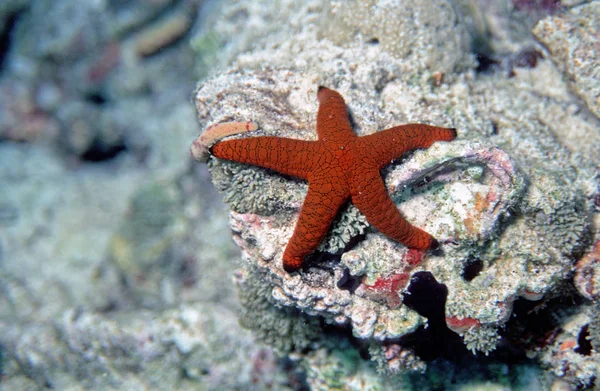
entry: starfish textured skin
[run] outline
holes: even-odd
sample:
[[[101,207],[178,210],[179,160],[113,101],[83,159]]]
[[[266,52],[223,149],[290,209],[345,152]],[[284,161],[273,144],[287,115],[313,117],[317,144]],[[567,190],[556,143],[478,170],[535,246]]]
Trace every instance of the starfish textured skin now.
[[[386,236],[411,248],[426,250],[438,247],[438,242],[426,232],[409,224],[399,211],[387,192],[380,170],[410,150],[430,147],[435,141],[450,141],[456,139],[456,130],[421,124],[405,124],[359,138],[352,130],[345,102],[339,93],[325,87],[319,87],[317,96],[319,103],[317,118],[317,141],[312,141],[266,136],[220,141],[211,147],[211,154],[218,158],[245,163],[271,169],[277,172],[307,180],[309,184],[308,192],[301,209],[297,223],[283,255],[283,269],[290,273],[300,269],[306,256],[313,252],[323,239],[340,208],[349,199],[363,213],[370,224]]]

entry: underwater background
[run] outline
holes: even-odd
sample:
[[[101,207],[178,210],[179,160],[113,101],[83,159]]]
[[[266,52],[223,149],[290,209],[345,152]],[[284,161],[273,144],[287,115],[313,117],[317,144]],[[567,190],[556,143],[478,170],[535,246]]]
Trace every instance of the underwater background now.
[[[600,390],[600,0],[271,0],[0,0],[0,390],[56,389],[319,390]],[[315,140],[318,86],[333,88],[345,98],[355,133],[362,136],[408,122],[457,128],[458,139],[409,154],[381,170],[389,194],[408,221],[433,235],[442,243],[438,252],[417,252],[380,234],[353,205],[344,206],[318,249],[300,273],[285,273],[280,262],[308,189],[307,182],[256,167],[207,157],[207,164],[193,160],[189,146],[203,131],[222,124],[257,123],[256,134]]]

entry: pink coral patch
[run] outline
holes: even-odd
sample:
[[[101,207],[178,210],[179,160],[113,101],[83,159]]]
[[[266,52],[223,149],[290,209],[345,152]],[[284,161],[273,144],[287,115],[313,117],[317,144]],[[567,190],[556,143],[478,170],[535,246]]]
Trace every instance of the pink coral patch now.
[[[412,266],[416,266],[417,265],[422,261],[424,257],[426,252],[425,251],[412,248],[410,248],[406,253],[404,256],[403,260],[408,264]]]
[[[398,273],[385,278],[378,278],[373,285],[364,285],[367,294],[373,298],[378,298],[384,300],[390,308],[394,309],[399,307],[402,303],[402,299],[399,294],[399,291],[406,286],[409,279],[409,273]]]
[[[446,323],[448,327],[453,331],[459,334],[462,334],[470,329],[474,327],[480,327],[480,321],[476,319],[472,318],[464,317],[466,318],[460,318],[456,316],[446,317]]]

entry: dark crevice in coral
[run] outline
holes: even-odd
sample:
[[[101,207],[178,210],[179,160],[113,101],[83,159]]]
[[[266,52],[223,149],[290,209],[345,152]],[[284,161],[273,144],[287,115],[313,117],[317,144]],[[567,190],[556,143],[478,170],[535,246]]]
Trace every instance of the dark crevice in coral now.
[[[87,151],[83,153],[80,157],[83,161],[92,162],[102,162],[110,160],[114,158],[127,149],[124,143],[120,143],[113,145],[107,146],[103,144],[98,142],[94,142]]]
[[[596,390],[596,375],[592,376],[589,384],[589,388],[588,389]]]
[[[584,325],[586,326],[582,327],[578,335],[578,347],[574,351],[582,355],[587,356],[591,355],[592,349],[592,345],[589,339],[589,335],[588,325]]]
[[[121,309],[120,303],[115,299],[109,299],[104,305],[96,309],[99,313],[102,313],[106,314],[110,313],[114,313]]]
[[[483,260],[477,259],[468,259],[465,263],[463,270],[462,277],[467,281],[471,281],[480,274],[483,269],[484,265]]]
[[[94,93],[89,93],[84,96],[84,99],[88,102],[95,105],[100,106],[104,105],[106,104],[108,100],[105,95],[99,92],[92,92]]]
[[[0,72],[2,72],[4,68],[4,64],[7,56],[10,50],[12,37],[15,27],[20,16],[23,12],[23,10],[19,10],[9,15],[5,22],[5,26],[3,31],[0,31]]]
[[[475,52],[475,56],[478,63],[477,67],[475,69],[477,73],[483,73],[490,72],[500,63],[496,60],[489,54],[481,52]]]
[[[181,257],[181,261],[176,265],[176,275],[178,276],[178,280],[181,282],[184,287],[189,288],[193,287],[197,283],[198,279],[200,273],[198,269],[199,269],[198,260],[195,255],[191,254],[186,254]]]
[[[446,360],[460,366],[479,365],[495,362],[500,362],[512,365],[531,361],[525,356],[525,347],[529,345],[530,338],[535,339],[538,343],[543,340],[551,341],[555,334],[556,322],[551,324],[552,313],[548,311],[542,315],[534,309],[540,304],[519,299],[515,305],[521,325],[520,331],[527,341],[518,341],[519,333],[508,336],[503,336],[499,347],[488,356],[484,357],[479,356],[475,357],[465,346],[461,337],[447,327],[445,320],[445,305],[448,292],[446,286],[436,281],[431,272],[419,272],[414,274],[408,287],[403,295],[403,300],[406,305],[428,319],[427,327],[421,326],[414,332],[404,336],[398,340],[388,342],[400,344],[409,349],[413,350],[418,357],[425,361],[441,364]],[[536,330],[541,330],[534,338],[531,334]],[[510,330],[514,325],[505,327]],[[534,313],[534,319],[529,317]],[[542,325],[548,326],[543,329]]]
[[[337,287],[340,289],[349,291],[350,293],[354,293],[356,289],[360,286],[363,277],[352,276],[347,268],[344,268],[343,275],[337,283]]]
[[[445,305],[448,291],[446,286],[438,282],[430,272],[422,271],[414,274],[411,278],[409,285],[403,294],[403,303],[429,320],[426,328],[422,326],[414,332],[402,337],[398,342],[402,345],[415,351],[416,355],[427,362],[440,357],[455,358],[469,354],[460,337],[446,326],[445,317]]]
[[[570,314],[580,305],[582,300],[575,293],[571,294],[567,292],[563,296],[543,302],[531,301],[521,298],[515,301],[512,315],[501,334],[502,337],[496,356],[502,355],[506,359],[526,359],[526,351],[536,348],[543,348],[554,343],[556,337],[561,331],[561,318]]]
[[[379,43],[379,39],[375,37],[371,38],[371,39],[367,41],[367,44],[372,45],[378,45]]]
[[[445,325],[445,303],[448,292],[447,287],[443,284],[439,283],[431,273],[426,271],[421,271],[413,274],[410,281],[409,285],[403,294],[403,301],[407,306],[428,319],[430,326],[437,326],[439,323]]]
[[[306,257],[302,265],[302,271],[307,272],[312,268],[325,270],[332,271],[334,265],[340,262],[341,258],[341,254],[332,254],[327,252],[315,251],[314,253]]]
[[[291,360],[288,356],[284,356],[278,360],[278,363],[285,373],[287,373],[288,379],[288,385],[292,390],[297,391],[310,391],[310,388],[306,379],[306,373],[299,365],[299,360]]]
[[[491,135],[498,135],[498,123],[496,121],[492,120],[490,120],[492,129],[491,131]]]
[[[342,254],[347,252],[351,250],[358,244],[364,240],[366,239],[366,233],[363,233],[351,238],[345,246],[343,250],[344,251],[341,251]]]

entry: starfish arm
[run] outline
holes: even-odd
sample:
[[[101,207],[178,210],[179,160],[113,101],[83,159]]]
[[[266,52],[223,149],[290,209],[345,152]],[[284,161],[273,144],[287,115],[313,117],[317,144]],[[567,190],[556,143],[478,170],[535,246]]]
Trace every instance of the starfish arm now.
[[[455,139],[457,134],[455,129],[438,127],[422,124],[408,124],[394,127],[369,135],[359,138],[360,149],[372,156],[379,168],[382,168],[401,156],[408,151],[420,148],[427,148],[437,141],[451,141]]]
[[[332,222],[340,208],[349,197],[349,193],[345,187],[339,182],[330,180],[323,178],[309,182],[309,187],[308,192],[303,204],[292,236],[287,246],[283,255],[283,269],[290,273],[299,270],[301,267],[305,256],[313,252],[319,245],[326,234]]]
[[[317,131],[318,139],[324,141],[342,141],[348,138],[356,138],[349,121],[349,117],[346,105],[342,96],[336,91],[320,86],[318,92],[317,96],[319,103],[319,107],[317,117]]]
[[[437,246],[437,241],[425,231],[411,225],[400,213],[396,206],[391,199],[387,191],[384,183],[378,170],[363,170],[360,176],[354,180],[351,199],[353,203],[365,216],[370,224],[374,226],[378,231],[408,247],[422,250],[426,250]]]
[[[312,141],[282,138],[278,137],[264,136],[241,139],[227,140],[219,142],[211,148],[212,155],[219,158],[258,166],[276,171],[282,174],[296,177],[307,180],[310,172],[316,162],[312,155],[318,147],[316,142]]]

